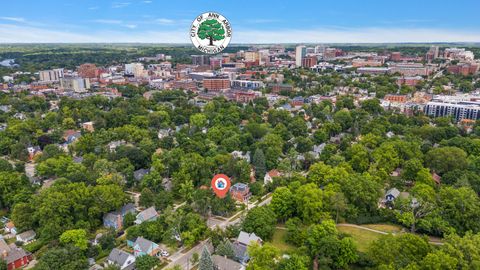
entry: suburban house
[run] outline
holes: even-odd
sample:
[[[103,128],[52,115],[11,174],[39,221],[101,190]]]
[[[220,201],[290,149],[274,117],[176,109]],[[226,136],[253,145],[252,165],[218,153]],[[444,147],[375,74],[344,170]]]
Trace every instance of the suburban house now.
[[[385,197],[386,202],[392,202],[400,195],[400,191],[398,189],[394,188],[390,189],[386,192]]]
[[[113,141],[109,143],[108,143],[107,147],[110,153],[111,152],[115,152],[117,147],[122,146],[120,145],[124,145],[127,143],[123,140],[119,140],[117,141]]]
[[[212,259],[216,270],[244,270],[245,268],[246,267],[237,262],[222,256],[216,255],[212,255]]]
[[[103,236],[103,234],[101,233],[97,233],[94,239],[90,241],[93,246],[96,246],[100,244],[100,242],[99,244],[100,240]]]
[[[123,226],[123,220],[126,214],[130,213],[135,214],[135,207],[133,203],[130,203],[125,205],[120,209],[116,211],[105,214],[103,220],[103,225],[108,228],[112,228],[116,230],[121,229]]]
[[[142,237],[139,237],[134,241],[127,240],[127,245],[133,249],[134,251],[134,256],[137,257],[145,255],[154,256],[158,257],[160,254],[161,250],[158,244],[155,243]]]
[[[82,123],[82,128],[90,132],[93,132],[95,130],[94,127],[94,123],[91,121],[87,122]]]
[[[106,261],[107,266],[108,265],[116,265],[121,268],[119,269],[122,270],[130,270],[135,269],[135,261],[137,259],[133,255],[122,250],[117,248],[113,248],[108,257]]]
[[[158,214],[154,207],[152,206],[140,212],[136,217],[135,224],[140,224],[147,221],[155,221],[158,216]]]
[[[80,131],[72,130],[66,130],[64,133],[63,137],[64,141],[68,144],[70,144],[77,140],[78,139],[82,136]]]
[[[241,203],[248,201],[251,195],[248,184],[240,183],[235,183],[230,189],[230,194],[233,199],[239,202],[243,202]]]
[[[134,171],[133,175],[135,180],[137,181],[141,181],[145,175],[146,175],[150,173],[150,169],[141,169]]]
[[[242,265],[246,265],[250,258],[247,251],[247,247],[252,243],[252,241],[257,243],[261,245],[263,243],[262,239],[257,236],[253,233],[250,234],[245,232],[241,231],[238,237],[234,243],[233,244],[235,255],[236,260],[242,264]]]
[[[313,147],[313,151],[309,151],[310,154],[315,158],[319,158],[326,145],[325,143],[321,143],[323,144],[315,145]]]
[[[241,231],[236,241],[236,242],[246,246],[248,246],[250,245],[252,241],[257,243],[260,245],[262,245],[263,241],[260,237],[256,236],[255,233],[246,233],[248,232]]]
[[[440,176],[434,172],[432,173],[432,177],[434,181],[437,185],[440,185],[441,183],[441,176]]]
[[[20,268],[25,266],[29,264],[32,259],[32,255],[21,248],[18,247],[14,244],[7,245],[7,243],[2,239],[0,239],[0,258],[7,263],[7,270],[11,270]]]
[[[242,154],[244,153],[241,151],[236,151],[238,150],[231,152],[232,157],[238,159],[242,159],[248,162],[249,164],[250,162],[250,158],[251,160],[250,153],[251,152],[246,152],[246,154]]]
[[[279,171],[275,169],[273,169],[266,173],[264,177],[264,184],[267,184],[273,182],[273,178],[276,177],[280,177],[281,175]]]
[[[31,242],[35,240],[36,234],[33,230],[29,230],[16,235],[16,239],[18,242],[27,243]]]
[[[12,233],[10,234],[15,235],[17,234],[17,232],[16,228],[13,222],[11,221],[7,222],[4,226],[4,231],[8,233]]]
[[[157,135],[158,139],[162,139],[169,136],[173,133],[173,130],[169,128],[167,129],[161,129],[159,130]]]

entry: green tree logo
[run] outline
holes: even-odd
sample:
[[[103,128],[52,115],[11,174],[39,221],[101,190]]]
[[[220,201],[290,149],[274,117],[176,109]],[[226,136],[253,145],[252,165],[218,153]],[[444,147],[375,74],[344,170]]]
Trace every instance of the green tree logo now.
[[[213,47],[213,41],[223,40],[225,38],[224,33],[225,35],[225,31],[223,27],[220,22],[219,22],[215,19],[209,19],[211,20],[206,20],[200,24],[200,26],[197,33],[199,38],[203,40],[205,39],[209,39],[209,45]]]

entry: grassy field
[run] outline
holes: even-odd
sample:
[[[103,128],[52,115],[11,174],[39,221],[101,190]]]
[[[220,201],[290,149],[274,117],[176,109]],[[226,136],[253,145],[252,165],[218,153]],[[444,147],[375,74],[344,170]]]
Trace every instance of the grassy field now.
[[[277,228],[272,238],[272,242],[271,240],[272,245],[278,248],[282,253],[286,253],[294,249],[294,246],[291,245],[285,242],[285,236],[287,231],[285,229],[281,229]]]
[[[389,233],[399,233],[402,231],[402,227],[397,225],[383,224],[366,224],[361,226],[366,227],[372,229]]]
[[[344,233],[351,235],[355,242],[359,251],[363,252],[367,251],[369,245],[374,241],[379,238],[382,234],[377,233],[357,228],[353,227],[339,226],[337,226],[338,231]]]

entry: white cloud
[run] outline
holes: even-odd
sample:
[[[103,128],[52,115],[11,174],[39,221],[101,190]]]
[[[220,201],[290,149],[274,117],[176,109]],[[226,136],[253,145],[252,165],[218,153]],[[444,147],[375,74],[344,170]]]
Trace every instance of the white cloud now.
[[[160,19],[156,19],[155,22],[159,24],[165,25],[169,25],[174,24],[174,20],[163,18],[158,18]]]
[[[143,3],[148,4],[152,3],[154,1],[149,0],[145,0],[144,2],[143,0]]]
[[[95,19],[97,20],[93,20],[93,22],[104,24],[112,24],[117,25],[122,24],[122,21],[121,20],[107,19]]]
[[[414,29],[392,28],[374,28],[340,29],[292,30],[274,30],[270,31],[241,29],[235,30],[234,27],[232,42],[237,43],[372,43],[417,42],[480,42],[480,31],[459,31],[436,29]],[[0,43],[13,43],[20,42],[24,43],[47,42],[79,43],[92,42],[123,42],[156,43],[190,43],[188,29],[183,28],[168,30],[151,31],[139,30],[133,31],[129,30],[95,31],[87,33],[76,33],[58,30],[50,30],[44,27],[37,27],[21,25],[0,24]],[[100,23],[117,25],[131,29],[137,28],[137,24],[115,20],[96,20]]]
[[[252,24],[259,23],[271,23],[278,22],[281,20],[273,19],[253,19],[245,21],[248,23],[254,23]]]
[[[112,8],[123,8],[128,6],[132,3],[128,2],[115,2],[112,4]]]
[[[18,22],[25,22],[26,20],[24,18],[20,17],[0,17],[1,20],[4,20]]]
[[[90,10],[96,10],[100,8],[97,6],[93,6],[88,8]]]

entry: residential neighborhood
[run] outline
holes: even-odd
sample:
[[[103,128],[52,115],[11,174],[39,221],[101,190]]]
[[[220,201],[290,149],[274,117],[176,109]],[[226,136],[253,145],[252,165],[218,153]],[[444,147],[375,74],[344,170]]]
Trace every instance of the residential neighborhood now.
[[[480,40],[477,1],[463,0],[453,4],[407,0],[399,4],[362,1],[329,2],[217,1],[178,2],[158,1],[5,1],[0,18],[0,270],[264,270],[377,269],[421,270],[432,269],[479,269],[480,254]]]

